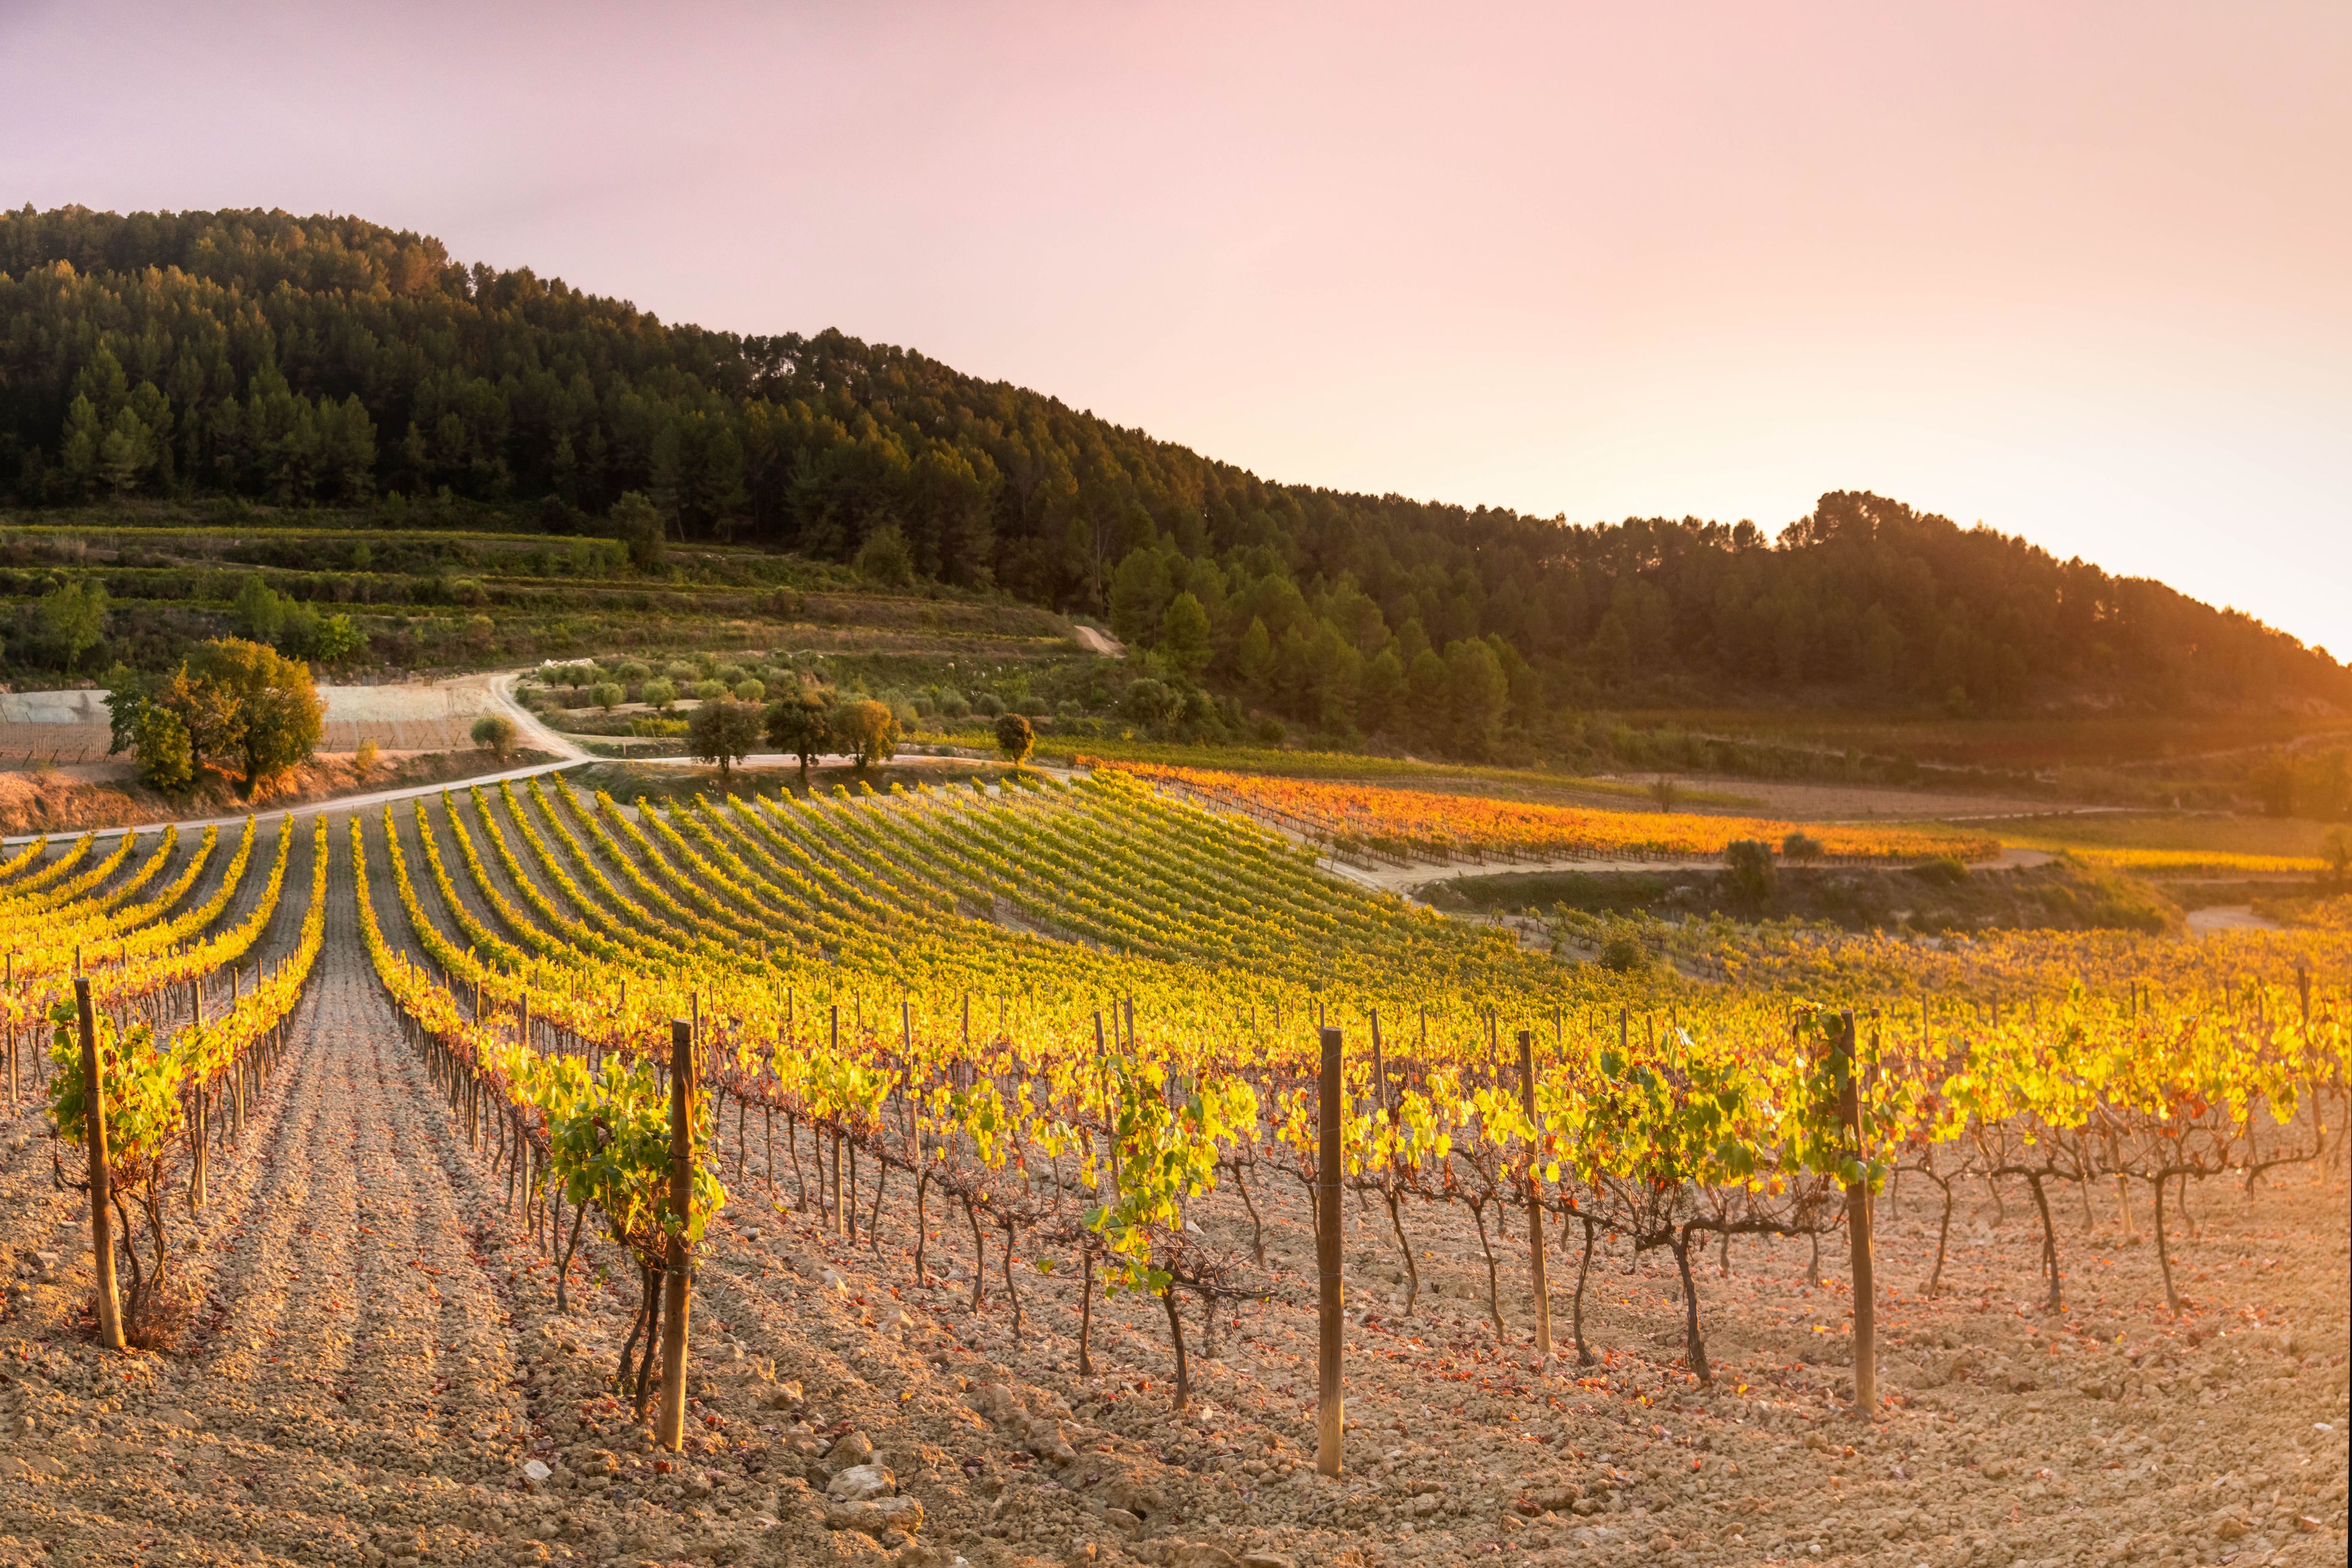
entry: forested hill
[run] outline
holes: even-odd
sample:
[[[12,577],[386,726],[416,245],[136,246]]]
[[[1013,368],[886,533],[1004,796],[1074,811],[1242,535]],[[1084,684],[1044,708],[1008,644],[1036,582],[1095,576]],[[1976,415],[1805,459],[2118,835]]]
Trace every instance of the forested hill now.
[[[0,498],[28,507],[226,492],[281,503],[350,504],[443,495],[537,511],[552,526],[595,531],[625,494],[643,490],[680,536],[730,538],[839,558],[906,547],[917,572],[1108,617],[1131,641],[1166,646],[1168,666],[1331,729],[1399,731],[1466,695],[1517,723],[1562,703],[1780,697],[1997,713],[2063,700],[2163,710],[2315,702],[2352,708],[2352,669],[2248,618],[1868,494],[1835,492],[1785,530],[1649,518],[1604,526],[1275,483],[1011,385],[968,378],[919,353],[826,333],[750,338],[681,325],[532,274],[455,263],[436,240],[352,219],[253,212],[117,215],[27,209],[0,216]]]

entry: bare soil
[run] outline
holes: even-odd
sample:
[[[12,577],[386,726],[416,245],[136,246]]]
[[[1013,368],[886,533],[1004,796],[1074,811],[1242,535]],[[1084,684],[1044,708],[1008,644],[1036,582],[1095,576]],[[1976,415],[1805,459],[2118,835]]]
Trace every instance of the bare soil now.
[[[132,782],[128,767],[108,765],[121,776],[103,780],[74,775],[96,770],[97,763],[77,770],[0,771],[0,835],[78,831],[323,804],[351,795],[449,783],[555,760],[548,753],[527,750],[510,751],[503,761],[482,749],[382,754],[362,773],[354,754],[322,753],[242,795],[231,776],[208,767],[186,796],[163,796]]]
[[[932,1196],[929,1288],[913,1282],[913,1205],[901,1177],[878,1195],[862,1169],[859,1237],[833,1237],[797,1205],[813,1149],[776,1126],[772,1197],[762,1121],[725,1111],[722,1151],[733,1195],[698,1275],[688,1451],[658,1454],[604,1388],[634,1308],[634,1279],[612,1250],[583,1242],[568,1316],[554,1311],[552,1275],[489,1163],[432,1089],[364,965],[349,884],[340,879],[325,955],[293,1047],[235,1151],[215,1163],[211,1205],[175,1232],[195,1314],[168,1352],[100,1357],[89,1344],[86,1215],[50,1178],[50,1143],[25,1109],[0,1126],[0,1563],[800,1563],[1216,1565],[1269,1553],[1299,1564],[1626,1562],[1990,1564],[2342,1563],[2346,1550],[2347,1251],[2345,1172],[2286,1171],[2252,1195],[2212,1183],[2190,1194],[2197,1233],[2171,1237],[2188,1311],[2168,1315],[2143,1205],[2127,1242],[2111,1193],[2060,1195],[2066,1312],[2043,1314],[2031,1200],[1965,1193],[1938,1300],[1922,1299],[1938,1218],[1917,1183],[1880,1201],[1882,1383],[1895,1397],[1874,1422],[1848,1415],[1843,1237],[1826,1240],[1813,1287],[1806,1243],[1738,1240],[1698,1283],[1716,1384],[1702,1389],[1685,1370],[1671,1264],[1605,1245],[1585,1288],[1591,1367],[1568,1349],[1577,1257],[1551,1242],[1557,1363],[1535,1364],[1524,1237],[1500,1245],[1503,1339],[1488,1326],[1484,1258],[1464,1211],[1408,1207],[1423,1294],[1406,1318],[1385,1214],[1349,1203],[1348,1474],[1314,1475],[1312,1247],[1297,1185],[1258,1185],[1273,1273],[1249,1276],[1267,1298],[1187,1318],[1195,1409],[1171,1413],[1169,1330],[1156,1302],[1124,1300],[1096,1311],[1096,1378],[1076,1374],[1076,1285],[1022,1251],[1018,1341],[995,1234],[975,1311],[971,1235]],[[825,1528],[826,1449],[862,1432],[925,1515],[911,1541]],[[1247,1255],[1248,1217],[1229,1192],[1192,1206],[1207,1234]],[[289,942],[300,913],[290,897],[272,937]]]

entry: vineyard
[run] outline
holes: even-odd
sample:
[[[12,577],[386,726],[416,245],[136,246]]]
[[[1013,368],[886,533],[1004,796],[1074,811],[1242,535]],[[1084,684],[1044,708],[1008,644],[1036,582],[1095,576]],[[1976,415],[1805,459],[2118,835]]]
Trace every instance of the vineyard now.
[[[627,805],[541,778],[239,834],[32,845],[0,866],[10,1104],[42,1107],[55,1137],[13,1146],[0,1200],[58,1226],[79,1199],[113,1216],[80,1267],[37,1249],[37,1274],[79,1281],[54,1331],[239,1364],[245,1328],[217,1272],[255,1226],[305,1255],[321,1243],[258,1200],[284,1149],[437,1150],[394,1186],[415,1210],[412,1258],[351,1262],[392,1219],[348,1170],[308,1177],[349,1214],[326,1285],[273,1279],[328,1322],[372,1291],[442,1320],[465,1278],[464,1361],[404,1390],[415,1439],[369,1425],[359,1374],[252,1369],[288,1410],[311,1410],[383,1529],[330,1543],[351,1561],[856,1557],[1113,1560],[1319,1559],[1377,1540],[1402,1556],[1524,1551],[1867,1556],[1876,1541],[1740,1504],[1782,1458],[1937,1448],[1967,1386],[2051,1383],[1939,1352],[1933,1313],[2009,1296],[2082,1371],[2064,1388],[2127,1422],[2222,1325],[2219,1207],[2342,1214],[2352,925],[2176,940],[2027,931],[1945,942],[1718,931],[1704,963],[1619,973],[1335,879],[1252,814],[1382,855],[1703,856],[1788,824],[1556,808],[1160,769],[1103,769],[1087,777],[783,800],[712,796]],[[1918,1560],[1999,1561],[2051,1533],[2168,1555],[2164,1521],[2064,1521],[2057,1490],[2021,1517],[1914,1528]],[[1822,856],[1987,855],[1990,842],[1927,829],[1819,829]],[[125,1377],[23,1348],[14,1375],[123,1409]],[[2249,1510],[2239,1535],[2342,1538],[2340,1444],[2318,1520]],[[1496,1467],[1484,1484],[1444,1479],[1446,1424]],[[1811,1331],[1795,1354],[1756,1326],[1794,1311]],[[356,1356],[357,1323],[323,1340],[322,1366]],[[251,1436],[293,1442],[286,1416],[254,1410]],[[522,1348],[478,1344],[486,1314]],[[17,1291],[0,1349],[34,1310]]]
[[[1614,811],[1436,793],[1405,788],[1244,774],[1171,765],[1119,764],[1137,777],[1328,846],[1336,854],[1391,863],[1602,861],[1717,858],[1734,840],[1755,840],[1780,847],[1796,834],[1804,858],[1822,862],[1896,862],[1949,855],[1965,860],[1990,858],[2000,847],[1993,837],[1948,828],[1868,825],[1832,825],[1801,829],[1790,822],[1728,816]]]

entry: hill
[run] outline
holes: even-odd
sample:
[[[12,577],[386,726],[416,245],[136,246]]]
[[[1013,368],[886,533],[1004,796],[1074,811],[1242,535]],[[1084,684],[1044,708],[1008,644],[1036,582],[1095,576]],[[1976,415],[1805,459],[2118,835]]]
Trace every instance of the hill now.
[[[1753,524],[1646,518],[1604,525],[1276,483],[1018,387],[976,380],[916,353],[826,333],[746,337],[682,325],[522,270],[457,263],[436,239],[351,219],[257,211],[130,215],[27,209],[0,216],[0,497],[29,509],[218,496],[360,512],[389,528],[480,508],[551,532],[645,533],[777,550],[1107,616],[1174,688],[1204,684],[1325,732],[1467,755],[1551,749],[1578,708],[1769,703],[1958,716],[2094,710],[2168,713],[2352,710],[2352,669],[2244,616],[1864,492],[1832,492],[1773,537]],[[39,661],[38,639],[11,639],[11,661]]]

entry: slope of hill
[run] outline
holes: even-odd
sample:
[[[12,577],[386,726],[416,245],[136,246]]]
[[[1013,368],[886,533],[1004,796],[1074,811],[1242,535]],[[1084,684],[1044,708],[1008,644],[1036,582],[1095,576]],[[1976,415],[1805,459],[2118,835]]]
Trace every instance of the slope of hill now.
[[[1475,756],[1544,740],[1576,706],[1768,701],[1958,715],[2091,709],[2161,712],[2352,710],[2352,669],[2243,616],[1867,493],[1834,492],[1774,538],[1751,525],[1641,518],[1604,526],[1275,483],[1013,386],[970,378],[919,353],[838,335],[746,337],[675,324],[531,273],[456,264],[435,239],[347,218],[250,212],[131,215],[26,210],[0,216],[0,496],[31,508],[216,493],[284,505],[334,503],[407,526],[422,506],[482,503],[559,531],[620,531],[657,513],[672,537],[772,546],[823,560],[874,559],[966,588],[995,584],[1042,605],[1101,613],[1176,686],[1206,683],[1322,731]]]

